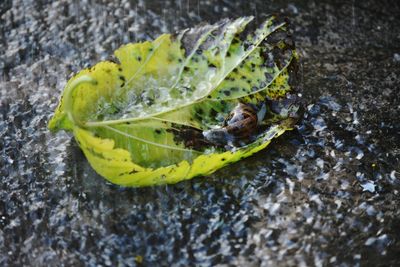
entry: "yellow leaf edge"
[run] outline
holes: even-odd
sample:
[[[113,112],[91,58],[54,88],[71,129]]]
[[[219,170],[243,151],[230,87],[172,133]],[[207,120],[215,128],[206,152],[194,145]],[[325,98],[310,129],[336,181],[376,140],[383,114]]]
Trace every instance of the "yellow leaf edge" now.
[[[113,140],[96,137],[89,131],[78,127],[74,127],[74,136],[93,169],[100,175],[110,182],[121,186],[132,187],[139,187],[169,184],[173,184],[199,176],[203,176],[208,175],[229,164],[250,156],[268,146],[272,138],[257,144],[253,144],[235,151],[228,151],[220,153],[206,154],[201,155],[194,159],[192,164],[185,160],[175,164],[164,167],[154,168],[147,168],[140,166],[132,161],[130,153],[126,150],[121,148],[115,148]],[[276,125],[277,129],[273,137],[274,139],[290,129]]]

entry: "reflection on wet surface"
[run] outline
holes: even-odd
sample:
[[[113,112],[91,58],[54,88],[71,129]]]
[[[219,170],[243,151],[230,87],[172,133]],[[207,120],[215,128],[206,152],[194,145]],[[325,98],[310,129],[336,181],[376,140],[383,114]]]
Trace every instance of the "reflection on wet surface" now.
[[[400,235],[399,187],[400,169],[400,135],[399,131],[400,101],[398,94],[400,67],[399,4],[395,1],[322,3],[318,1],[294,3],[282,1],[265,2],[203,1],[125,1],[105,4],[100,1],[78,2],[71,0],[45,3],[28,1],[3,1],[0,5],[0,135],[1,139],[0,242],[0,265],[80,265],[155,265],[212,265],[223,263],[244,266],[253,266],[392,265],[399,263]],[[282,136],[267,149],[254,156],[225,168],[208,177],[199,178],[174,185],[139,189],[121,188],[107,183],[92,170],[71,136],[65,133],[51,134],[46,127],[64,85],[73,72],[107,58],[120,44],[153,38],[163,32],[170,32],[197,24],[203,20],[213,22],[223,17],[235,17],[254,14],[260,21],[265,14],[282,11],[290,16],[296,31],[296,44],[302,57],[302,82],[306,113],[298,128]]]

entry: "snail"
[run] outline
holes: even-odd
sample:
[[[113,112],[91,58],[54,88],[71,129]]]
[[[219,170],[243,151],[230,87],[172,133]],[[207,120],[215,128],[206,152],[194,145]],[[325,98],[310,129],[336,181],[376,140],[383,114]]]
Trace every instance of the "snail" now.
[[[266,105],[263,103],[262,107],[258,109],[255,105],[249,104],[239,103],[231,112],[225,119],[223,127],[213,129],[203,132],[203,136],[210,142],[217,145],[228,145],[230,146],[239,144],[241,145],[252,139],[257,131],[258,127],[263,119],[265,115],[266,111]]]

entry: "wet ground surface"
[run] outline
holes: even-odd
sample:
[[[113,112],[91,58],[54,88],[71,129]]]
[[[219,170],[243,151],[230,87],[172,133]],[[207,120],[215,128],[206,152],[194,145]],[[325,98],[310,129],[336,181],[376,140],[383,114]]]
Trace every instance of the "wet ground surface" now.
[[[344,1],[338,2],[304,1],[293,3],[282,1],[242,1],[150,1],[111,3],[104,1],[6,1],[0,2],[0,176],[0,265],[107,266],[161,265],[165,266],[210,265],[221,264],[247,266],[396,266],[400,263],[400,101],[399,97],[400,65],[400,4],[396,1]],[[254,14],[260,22],[264,14],[282,12],[289,15],[295,27],[298,50],[302,57],[303,95],[307,103],[305,117],[296,130],[283,135],[267,149],[252,157],[227,167],[208,177],[198,178],[175,185],[140,189],[122,188],[107,183],[91,169],[72,137],[66,133],[50,134],[46,127],[64,85],[72,73],[108,57],[114,49],[125,43],[151,39],[164,32],[170,32],[197,24],[202,21],[214,22],[223,17],[235,17]]]

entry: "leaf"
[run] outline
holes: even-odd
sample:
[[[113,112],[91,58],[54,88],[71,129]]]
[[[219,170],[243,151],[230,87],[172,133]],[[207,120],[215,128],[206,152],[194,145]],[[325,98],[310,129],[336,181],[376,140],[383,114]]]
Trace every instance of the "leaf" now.
[[[105,61],[83,70],[68,81],[58,107],[48,126],[53,131],[62,129],[72,131],[79,145],[93,168],[101,175],[113,183],[126,186],[144,186],[177,182],[197,176],[209,174],[226,165],[251,155],[267,146],[271,140],[292,127],[299,113],[299,100],[295,95],[296,62],[297,56],[289,34],[287,23],[272,17],[255,29],[251,17],[245,17],[234,20],[225,19],[213,25],[204,25],[181,31],[175,34],[163,34],[153,41],[124,45],[113,53],[118,63]],[[257,122],[245,139],[226,132],[227,119],[240,103],[249,108]]]

